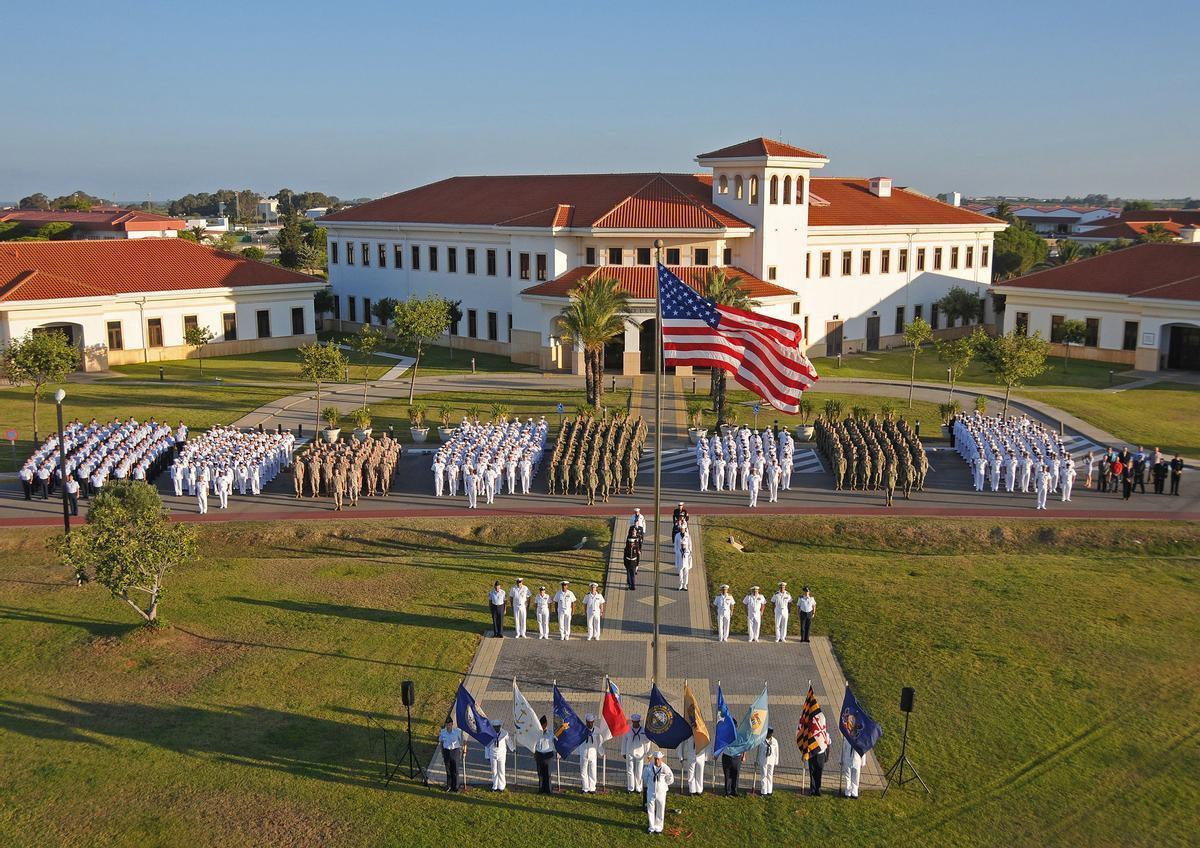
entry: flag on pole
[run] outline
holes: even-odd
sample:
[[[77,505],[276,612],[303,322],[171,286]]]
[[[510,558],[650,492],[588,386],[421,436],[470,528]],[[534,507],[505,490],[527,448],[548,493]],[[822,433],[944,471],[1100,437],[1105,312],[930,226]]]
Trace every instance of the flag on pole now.
[[[537,743],[540,739],[542,734],[539,718],[530,704],[520,691],[514,677],[513,682],[513,723],[514,727],[512,735],[516,743],[531,752],[535,752]]]
[[[601,711],[605,726],[603,733],[605,739],[623,736],[629,729],[630,725],[621,705],[619,689],[611,679],[606,678],[606,689],[603,700]]]
[[[483,709],[476,704],[475,700],[466,689],[464,684],[460,682],[455,704],[455,715],[457,726],[485,746],[496,740],[497,734]]]
[[[764,690],[748,709],[743,721],[738,727],[737,734],[734,740],[725,747],[725,753],[736,755],[744,753],[753,749],[765,739],[768,726],[768,691],[764,685]]]
[[[656,684],[653,684],[649,699],[649,705],[645,725],[647,738],[660,747],[666,749],[675,749],[693,734],[688,721],[674,709],[661,693]]]
[[[797,728],[796,743],[803,756],[804,761],[808,760],[811,753],[820,747],[816,737],[813,719],[821,710],[811,684],[808,689]]]
[[[839,729],[849,745],[860,755],[864,755],[872,749],[882,735],[882,729],[858,703],[847,684],[839,720]]]
[[[701,751],[707,746],[710,740],[710,735],[699,705],[689,685],[685,683],[684,692],[684,713],[691,728],[696,750]]]
[[[728,745],[733,742],[737,734],[737,725],[729,711],[724,699],[722,690],[719,684],[716,707],[716,726],[714,742],[714,756],[719,756]]]
[[[659,296],[661,300],[664,365],[718,368],[731,374],[737,382],[764,398],[780,411],[796,414],[801,396],[819,377],[802,349],[803,331],[799,325],[757,313],[718,304],[703,297],[660,263],[657,267]]]
[[[560,757],[569,756],[583,741],[587,735],[587,729],[585,724],[579,717],[564,698],[556,685],[553,688],[553,723],[556,749]]]

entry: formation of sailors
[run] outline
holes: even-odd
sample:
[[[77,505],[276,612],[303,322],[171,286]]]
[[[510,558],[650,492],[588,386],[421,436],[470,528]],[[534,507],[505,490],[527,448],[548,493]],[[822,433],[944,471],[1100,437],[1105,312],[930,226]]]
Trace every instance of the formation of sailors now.
[[[229,498],[235,488],[242,495],[257,495],[283,470],[291,467],[295,438],[291,432],[244,432],[232,427],[217,425],[198,438],[178,445],[178,455],[170,467],[170,476],[175,496],[182,496],[184,492],[196,499],[200,514],[207,514],[210,492],[222,509],[228,508]]]
[[[993,492],[1005,491],[1036,494],[1038,510],[1045,509],[1049,494],[1060,492],[1062,502],[1070,502],[1077,473],[1075,460],[1065,447],[1060,436],[1042,424],[1023,415],[1018,417],[985,416],[977,412],[971,415],[960,416],[953,422],[952,429],[954,448],[968,465],[972,473],[974,490],[981,492],[988,488]]]
[[[357,506],[360,496],[388,496],[403,451],[400,443],[385,432],[382,436],[327,443],[313,443],[294,460],[293,481],[296,500],[304,497],[306,481],[312,498],[316,498],[322,493],[332,498],[334,511],[341,511],[347,499],[351,506]]]
[[[161,473],[174,452],[175,442],[172,427],[152,419],[144,424],[131,417],[125,420],[116,419],[103,424],[94,419],[85,424],[76,419],[63,429],[64,467],[59,469],[59,438],[57,433],[46,440],[23,465],[18,473],[26,501],[36,492],[45,500],[61,484],[74,482],[74,486],[67,485],[68,495],[81,494],[85,498],[96,493],[111,479],[131,479],[152,482]]]
[[[700,491],[707,492],[710,486],[716,491],[739,489],[748,493],[750,507],[757,506],[759,494],[765,484],[770,502],[777,502],[780,490],[789,490],[793,471],[794,440],[787,428],[775,430],[766,428],[759,432],[743,425],[737,429],[728,428],[724,434],[716,433],[698,440],[695,452]]]
[[[431,468],[433,474],[434,494],[438,497],[459,495],[460,483],[469,508],[477,508],[478,498],[482,495],[488,505],[506,488],[509,495],[516,494],[519,480],[521,494],[529,494],[545,450],[549,425],[544,416],[536,422],[530,417],[523,423],[518,420],[479,424],[464,420],[452,437],[435,452]]]

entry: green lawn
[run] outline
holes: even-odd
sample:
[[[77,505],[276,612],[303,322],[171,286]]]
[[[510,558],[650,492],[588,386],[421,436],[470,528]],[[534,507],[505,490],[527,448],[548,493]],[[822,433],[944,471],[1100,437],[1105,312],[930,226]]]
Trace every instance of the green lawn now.
[[[1166,382],[1112,394],[1082,391],[1039,391],[1031,397],[1069,412],[1135,445],[1144,445],[1148,450],[1156,446],[1169,453],[1179,452],[1188,457],[1200,457],[1200,386]]]
[[[116,366],[111,370],[131,377],[158,380],[160,366],[164,369],[165,379],[169,381],[196,381],[215,382],[217,378],[226,382],[292,382],[303,386],[299,375],[300,361],[298,352],[295,348],[217,357],[206,357],[203,361],[203,379],[200,375],[201,360],[194,358]],[[370,358],[368,369],[370,379],[377,379],[397,364],[397,360],[375,356]],[[351,351],[345,351],[352,364],[350,376],[353,381],[362,380],[364,358]]]
[[[891,405],[897,418],[904,417],[911,423],[920,422],[922,435],[926,438],[935,437],[940,434],[941,421],[936,403],[914,400],[911,411],[905,398],[880,397],[824,391],[818,382],[817,387],[805,393],[805,397],[813,403],[814,416],[823,414],[823,405],[829,399],[841,401],[843,417],[849,414],[852,407],[862,407],[873,413],[882,413],[882,407]],[[752,426],[754,422],[752,405],[758,398],[752,391],[732,390],[728,392],[729,401],[738,406],[738,421]],[[779,412],[762,402],[758,421],[760,428],[768,426],[775,420],[793,427],[801,422],[802,417]],[[706,407],[705,422],[710,428],[715,422],[715,417]],[[703,400],[708,403],[706,395]]]
[[[886,727],[878,750],[886,768],[898,756],[901,719],[896,705],[901,686],[914,686],[917,694],[910,733],[911,756],[934,793],[927,801],[913,792],[857,805],[851,815],[842,806],[811,806],[801,825],[806,843],[831,845],[1064,846],[1193,845],[1200,801],[1200,687],[1196,686],[1200,669],[1200,524],[1154,524],[778,518],[705,521],[706,564],[709,583],[728,582],[738,588],[786,580],[794,587],[811,584],[818,601],[815,632],[829,635],[859,699]],[[754,817],[767,831],[787,824],[786,815]],[[738,554],[725,540],[731,534],[747,546]]]
[[[823,377],[887,379],[909,381],[912,356],[903,350],[894,350],[844,355],[842,367],[838,368],[836,358],[816,357],[812,360],[817,371]],[[1062,357],[1048,357],[1049,368],[1028,384],[1033,387],[1047,386],[1053,387],[1099,388],[1122,384],[1131,380],[1114,374],[1110,385],[1110,370],[1120,371],[1127,370],[1125,366],[1096,362],[1072,360],[1067,364]],[[938,358],[935,349],[927,346],[917,358],[916,380],[946,384],[946,365]],[[960,383],[996,386],[993,379],[979,361],[971,363]]]
[[[507,405],[515,415],[523,420],[532,417],[535,421],[544,414],[551,423],[551,435],[557,432],[559,418],[556,409],[560,401],[566,409],[565,417],[573,413],[576,407],[584,403],[585,393],[581,390],[574,391],[539,389],[524,389],[519,392],[495,390],[485,390],[466,392],[439,392],[416,395],[416,402],[426,406],[427,423],[431,430],[429,442],[437,443],[436,428],[439,424],[440,406],[448,403],[452,408],[451,426],[458,426],[469,408],[476,407],[481,421],[491,420],[491,405],[496,404]],[[373,427],[382,428],[393,425],[398,438],[404,441],[411,441],[409,415],[409,405],[405,399],[371,404]],[[618,392],[611,400],[626,399],[626,392]],[[419,391],[421,382],[418,378],[417,385]]]
[[[474,357],[476,373],[501,372],[537,372],[539,368],[513,363],[509,357],[466,350],[457,347],[452,350],[448,347],[437,345],[430,345],[423,350],[418,379],[425,376],[472,373],[471,361]],[[382,349],[395,354],[412,356],[412,351],[392,343],[384,345]],[[322,333],[320,337],[324,340],[332,339],[344,341],[355,334],[345,333]]]

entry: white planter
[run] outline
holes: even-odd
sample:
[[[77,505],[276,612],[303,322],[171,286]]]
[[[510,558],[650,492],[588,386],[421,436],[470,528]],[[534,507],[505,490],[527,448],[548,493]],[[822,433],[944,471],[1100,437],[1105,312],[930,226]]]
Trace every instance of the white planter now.
[[[706,438],[708,434],[708,430],[704,428],[688,428],[688,434],[690,442],[694,445],[698,443],[700,439]]]
[[[442,442],[449,442],[453,437],[457,429],[458,428],[443,426],[439,426],[437,430],[439,438]]]
[[[414,443],[422,443],[426,442],[430,428],[424,427],[411,427],[410,432]]]
[[[720,428],[721,433],[723,437],[731,434],[732,433],[736,434],[738,429],[738,425],[722,424]]]
[[[337,441],[341,432],[340,428],[326,428],[321,431],[321,439],[327,443],[333,443]]]
[[[814,425],[798,425],[795,429],[795,435],[797,440],[802,441],[811,441],[814,433]]]
[[[950,438],[951,433],[949,425],[943,423],[941,426],[942,437],[948,439]]]
[[[369,427],[365,428],[357,428],[353,431],[353,435],[356,440],[361,442],[365,441],[371,437],[373,429]]]

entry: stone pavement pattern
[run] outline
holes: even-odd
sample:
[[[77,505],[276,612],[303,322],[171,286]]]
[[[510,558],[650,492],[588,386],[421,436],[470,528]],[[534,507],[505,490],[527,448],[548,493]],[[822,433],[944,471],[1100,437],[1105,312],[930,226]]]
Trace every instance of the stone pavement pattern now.
[[[781,744],[776,783],[793,789],[807,784],[807,776],[793,737],[809,682],[829,722],[833,744],[826,772],[825,789],[838,790],[842,739],[835,727],[846,681],[826,637],[813,635],[811,643],[800,643],[797,636],[783,645],[774,642],[771,610],[764,615],[763,641],[751,644],[735,634],[728,643],[716,642],[698,518],[693,517],[693,537],[698,541],[687,593],[678,591],[668,517],[660,525],[661,555],[657,567],[660,580],[660,688],[677,711],[683,707],[683,683],[688,682],[699,700],[711,735],[715,730],[714,710],[718,683],[737,722],[767,684],[769,692],[769,722]],[[532,609],[529,614],[529,639],[513,639],[511,614],[506,617],[506,638],[483,638],[464,682],[490,718],[501,720],[511,732],[513,678],[538,714],[550,715],[554,682],[580,717],[591,711],[599,719],[606,673],[619,685],[625,714],[646,713],[653,666],[653,586],[651,526],[645,542],[637,589],[627,591],[622,553],[628,522],[616,517],[604,588],[606,608],[600,641],[588,641],[581,613],[575,613],[571,640],[561,642],[553,613],[550,640],[539,640]],[[523,749],[508,764],[510,786],[536,787],[533,756]],[[624,789],[624,766],[615,740],[608,742],[603,784],[611,789]],[[481,787],[491,779],[480,745],[469,745],[467,772],[470,785]],[[573,790],[579,787],[578,760],[572,756],[558,762],[562,790]],[[863,771],[862,789],[883,789],[882,770],[872,753]],[[557,575],[526,575],[526,582],[556,592]],[[742,769],[742,788],[749,791],[756,781],[752,753]],[[707,788],[720,781],[720,762],[710,756],[705,775]],[[431,781],[444,781],[444,771],[439,750],[429,764]],[[677,753],[665,752],[678,777],[674,791],[682,791]],[[899,727],[891,716],[877,715],[892,733]],[[749,587],[739,587],[734,593],[740,601]],[[746,613],[740,602],[734,616]],[[582,595],[588,587],[578,586],[575,594]]]

